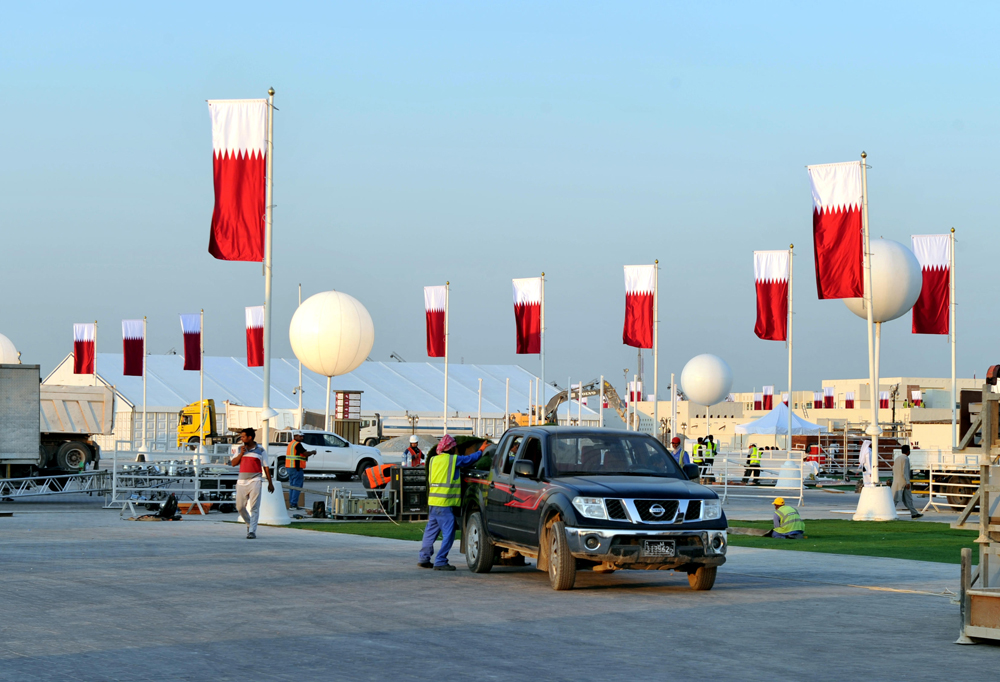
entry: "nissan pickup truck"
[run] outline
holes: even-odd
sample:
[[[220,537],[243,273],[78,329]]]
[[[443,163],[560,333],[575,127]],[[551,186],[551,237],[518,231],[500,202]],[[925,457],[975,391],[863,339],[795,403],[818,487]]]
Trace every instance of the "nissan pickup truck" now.
[[[670,570],[686,573],[692,590],[711,590],[718,567],[726,562],[727,522],[718,494],[692,480],[697,477],[696,465],[682,468],[655,438],[638,432],[591,428],[531,427],[509,429],[502,437],[491,457],[484,457],[471,468],[463,471],[462,528],[461,547],[470,569],[476,573],[488,573],[494,565],[524,562],[526,557],[536,559],[537,569],[546,571],[555,590],[571,590],[580,569],[604,573],[625,569]]]

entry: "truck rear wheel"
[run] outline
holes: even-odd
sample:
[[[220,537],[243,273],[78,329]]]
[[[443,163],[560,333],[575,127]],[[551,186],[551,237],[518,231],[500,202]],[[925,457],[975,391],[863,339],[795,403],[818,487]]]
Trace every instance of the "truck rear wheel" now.
[[[77,441],[71,441],[63,444],[57,452],[56,459],[57,466],[64,471],[80,471],[85,467],[91,449],[84,443]]]
[[[701,565],[694,571],[688,573],[688,578],[690,589],[697,591],[704,591],[711,590],[716,579],[717,571],[717,567]]]
[[[492,568],[495,561],[495,546],[489,541],[481,513],[475,512],[469,516],[466,524],[465,533],[466,555],[467,565],[473,573],[488,573]]]
[[[548,571],[551,587],[557,591],[573,589],[576,576],[576,561],[570,552],[565,533],[565,524],[561,521],[556,521],[549,526],[547,535],[548,545]]]
[[[368,438],[364,443],[365,446],[370,447],[376,447],[379,443],[378,439],[374,438]]]

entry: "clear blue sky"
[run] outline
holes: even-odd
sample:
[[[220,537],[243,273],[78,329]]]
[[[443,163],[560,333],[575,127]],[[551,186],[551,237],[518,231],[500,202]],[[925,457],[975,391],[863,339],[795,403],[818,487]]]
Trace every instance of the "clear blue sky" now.
[[[287,334],[299,281],[307,294],[336,287],[365,303],[377,324],[373,359],[425,360],[421,286],[452,281],[453,361],[520,364],[537,372],[536,356],[515,356],[510,278],[547,273],[547,378],[559,382],[605,374],[620,384],[624,367],[635,369],[635,352],[620,345],[624,302],[622,265],[661,260],[662,384],[694,354],[713,351],[731,363],[737,391],[786,382],[784,345],[755,338],[752,251],[796,245],[796,389],[818,388],[820,379],[867,375],[865,328],[839,301],[817,301],[812,267],[811,200],[804,165],[851,160],[868,151],[872,232],[908,244],[910,235],[958,229],[959,373],[970,376],[997,361],[995,194],[998,152],[997,7],[985,4],[627,3],[238,3],[17,4],[6,7],[0,33],[4,152],[0,173],[4,257],[0,327],[29,361],[49,370],[71,349],[72,322],[100,320],[100,351],[121,351],[120,319],[148,315],[151,353],[183,348],[177,314],[205,308],[208,354],[243,355],[243,306],[262,303],[260,265],[214,261],[206,252],[212,199],[210,126],[205,99],[261,97],[275,87],[275,354],[291,357]],[[912,336],[908,316],[885,327],[883,375],[948,375],[946,338]]]

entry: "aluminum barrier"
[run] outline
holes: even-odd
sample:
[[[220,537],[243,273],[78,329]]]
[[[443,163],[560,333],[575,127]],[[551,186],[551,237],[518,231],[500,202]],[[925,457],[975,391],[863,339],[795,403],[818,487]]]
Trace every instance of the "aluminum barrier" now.
[[[68,494],[107,494],[111,488],[111,477],[106,469],[72,474],[61,473],[52,475],[9,479],[0,479],[0,500],[9,500]]]
[[[931,508],[935,511],[954,512],[963,510],[979,489],[980,481],[980,474],[979,470],[963,472],[937,465],[930,465],[929,470],[928,490],[924,492],[912,491],[916,494],[927,494],[929,498],[926,505],[919,511],[923,512]]]
[[[749,452],[735,451],[720,452],[711,465],[701,465],[701,481],[718,493],[723,503],[729,498],[746,498],[769,499],[779,495],[788,499],[797,500],[797,507],[804,503],[803,463],[803,453],[792,451],[792,459],[787,459],[785,451],[762,451],[759,474],[754,475],[755,471],[748,466]]]

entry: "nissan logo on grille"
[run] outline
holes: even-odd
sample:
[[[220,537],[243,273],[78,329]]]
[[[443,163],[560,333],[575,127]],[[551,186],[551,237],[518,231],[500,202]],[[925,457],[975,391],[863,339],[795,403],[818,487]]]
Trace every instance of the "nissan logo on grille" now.
[[[665,514],[665,509],[662,505],[658,504],[654,504],[649,508],[649,512],[656,517],[661,517]]]

